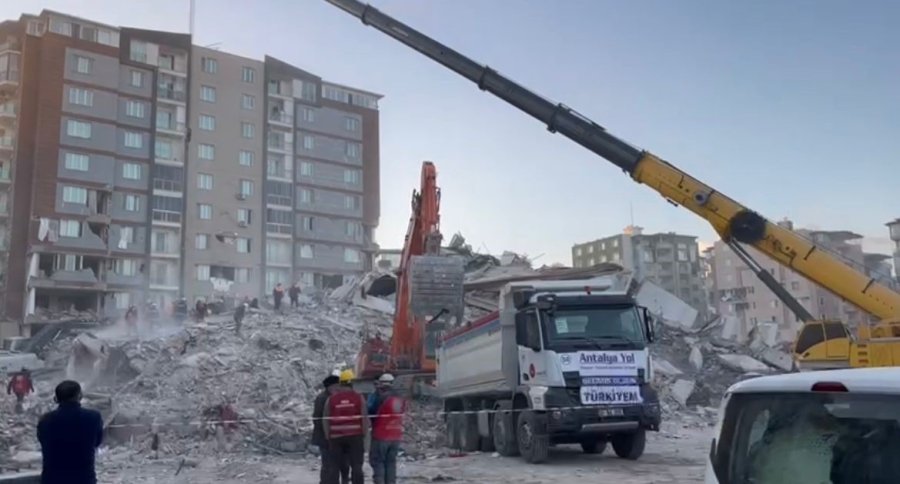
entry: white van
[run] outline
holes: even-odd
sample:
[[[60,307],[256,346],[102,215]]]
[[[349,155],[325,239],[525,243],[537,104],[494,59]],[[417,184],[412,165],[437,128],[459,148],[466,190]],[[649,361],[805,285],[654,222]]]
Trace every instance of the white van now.
[[[705,483],[711,484],[900,484],[900,368],[866,368],[807,372],[754,378],[734,384],[723,397],[707,463]]]

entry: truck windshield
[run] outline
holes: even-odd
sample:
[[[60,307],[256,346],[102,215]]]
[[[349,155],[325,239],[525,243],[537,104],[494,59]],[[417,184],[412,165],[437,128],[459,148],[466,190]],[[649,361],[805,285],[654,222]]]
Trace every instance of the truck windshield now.
[[[638,312],[635,306],[629,305],[623,305],[600,308],[559,308],[548,316],[547,330],[551,344],[555,342],[564,343],[573,341],[589,339],[597,342],[622,342],[643,344],[645,340]]]
[[[767,393],[739,394],[731,396],[726,406],[720,434],[711,457],[719,484],[896,483],[900,481],[900,395],[864,395],[849,393]]]

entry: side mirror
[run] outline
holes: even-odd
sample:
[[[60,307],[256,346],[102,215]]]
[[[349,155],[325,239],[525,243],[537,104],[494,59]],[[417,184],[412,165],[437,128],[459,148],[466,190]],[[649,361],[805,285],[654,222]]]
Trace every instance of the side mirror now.
[[[533,312],[524,311],[516,314],[515,320],[516,326],[516,337],[517,345],[529,348],[536,352],[541,350],[540,339],[540,329]]]
[[[641,307],[642,311],[644,325],[647,341],[648,343],[652,343],[654,340],[654,331],[653,327],[654,320],[647,307]]]
[[[517,345],[522,346],[528,346],[527,329],[527,317],[525,313],[520,312],[515,315],[515,325],[516,341]]]

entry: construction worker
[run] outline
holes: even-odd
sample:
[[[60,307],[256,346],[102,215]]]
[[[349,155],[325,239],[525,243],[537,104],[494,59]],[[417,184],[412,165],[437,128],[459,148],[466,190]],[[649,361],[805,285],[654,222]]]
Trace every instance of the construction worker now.
[[[23,367],[20,372],[13,375],[7,386],[7,391],[8,395],[14,393],[17,399],[15,409],[15,413],[22,413],[24,400],[27,394],[34,392],[33,384],[29,370],[27,368]]]
[[[331,374],[322,381],[323,390],[317,395],[314,402],[313,417],[314,428],[313,429],[312,444],[319,447],[321,460],[320,477],[320,484],[325,484],[327,480],[328,465],[330,466],[328,441],[325,436],[323,420],[325,405],[329,396],[339,388],[339,372],[336,374]],[[344,461],[339,470],[340,472],[341,484],[349,484],[349,462]]]
[[[202,322],[204,321],[208,311],[208,307],[206,302],[202,299],[197,299],[195,306],[195,322]]]
[[[291,308],[295,308],[299,306],[299,296],[301,292],[299,285],[295,282],[289,289],[288,293],[290,301]]]
[[[42,416],[37,427],[37,434],[43,458],[42,484],[96,484],[95,461],[95,451],[102,444],[103,430],[103,421],[99,412],[82,408],[80,404],[82,394],[80,385],[74,381],[63,381],[55,388],[55,397],[58,408]]]
[[[378,378],[376,392],[370,395],[367,409],[372,421],[372,438],[369,453],[370,465],[373,471],[373,479],[375,484],[396,484],[396,460],[403,434],[403,414],[406,409],[406,401],[395,393],[393,386],[394,378],[390,373],[385,373]]]
[[[326,484],[339,484],[339,472],[341,467],[345,462],[349,463],[351,484],[363,484],[364,480],[363,471],[363,466],[365,447],[365,438],[369,429],[365,398],[352,389],[353,370],[348,369],[341,372],[339,379],[339,385],[326,400],[323,425],[325,435],[328,442],[329,464],[326,477]]]
[[[284,289],[282,283],[277,283],[273,290],[273,302],[275,311],[280,311],[281,305],[284,295]]]
[[[188,313],[189,311],[187,301],[185,297],[181,297],[173,303],[173,307],[172,314],[175,321],[179,323],[183,323],[186,318],[187,320]]]
[[[242,303],[238,305],[234,312],[233,319],[235,323],[235,331],[238,335],[240,333],[242,322],[244,318],[248,305],[247,303]]]

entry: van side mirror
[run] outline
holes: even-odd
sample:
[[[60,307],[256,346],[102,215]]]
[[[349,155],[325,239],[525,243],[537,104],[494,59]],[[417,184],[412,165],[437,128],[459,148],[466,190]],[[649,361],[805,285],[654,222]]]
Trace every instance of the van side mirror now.
[[[645,332],[648,343],[652,343],[655,337],[654,332],[654,320],[647,307],[641,307]]]

